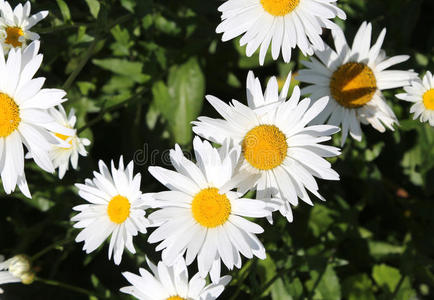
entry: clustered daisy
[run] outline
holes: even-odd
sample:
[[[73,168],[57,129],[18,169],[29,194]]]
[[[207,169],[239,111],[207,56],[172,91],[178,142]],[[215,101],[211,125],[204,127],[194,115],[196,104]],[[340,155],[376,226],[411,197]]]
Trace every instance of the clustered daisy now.
[[[80,228],[84,228],[76,238],[77,243],[84,241],[84,249],[88,254],[96,249],[110,236],[111,236],[108,254],[110,260],[114,251],[114,260],[115,264],[120,264],[125,247],[132,253],[136,253],[132,240],[138,233],[146,233],[149,223],[145,216],[146,201],[140,190],[141,176],[140,174],[133,175],[133,162],[129,163],[125,169],[122,156],[121,156],[118,167],[116,168],[113,161],[111,163],[111,172],[103,161],[99,161],[99,172],[94,172],[94,178],[85,180],[85,184],[76,184],[80,196],[90,203],[76,206],[72,209],[81,212],[73,217],[72,221],[77,222],[73,227]]]
[[[339,176],[327,159],[342,154],[339,148],[325,144],[342,127],[342,147],[349,133],[357,142],[363,138],[360,123],[371,125],[380,132],[391,129],[398,120],[382,94],[383,90],[404,87],[405,92],[395,95],[400,99],[414,103],[410,111],[434,127],[434,78],[429,71],[421,81],[413,71],[388,70],[391,66],[409,60],[407,55],[387,57],[382,47],[386,31],[381,32],[376,42],[371,46],[372,24],[363,21],[350,48],[341,29],[330,20],[336,18],[345,19],[347,15],[335,4],[336,0],[227,0],[218,9],[222,19],[216,30],[225,42],[241,35],[240,44],[246,46],[246,53],[249,57],[259,49],[259,59],[261,66],[270,47],[272,58],[277,60],[281,52],[284,62],[290,62],[292,49],[298,47],[304,55],[315,55],[302,63],[308,68],[299,71],[298,80],[309,85],[301,89],[295,85],[289,97],[291,72],[279,94],[277,78],[271,77],[264,92],[259,79],[250,70],[246,83],[247,105],[235,100],[228,104],[210,94],[206,98],[223,119],[202,116],[193,122],[193,131],[198,135],[193,140],[194,160],[187,159],[178,144],[170,152],[171,170],[156,166],[149,167],[149,173],[169,190],[146,194],[141,193],[141,173],[135,174],[132,160],[125,168],[122,155],[116,168],[112,160],[110,168],[100,159],[93,178],[77,184],[78,194],[86,203],[73,207],[77,213],[71,219],[75,228],[81,229],[75,242],[84,242],[83,250],[91,254],[109,238],[108,259],[120,265],[125,248],[134,254],[133,237],[152,229],[147,242],[157,244],[156,251],[162,251],[161,259],[156,266],[146,258],[150,272],[140,267],[140,276],[124,271],[123,276],[133,285],[122,288],[122,292],[143,300],[212,300],[220,296],[232,277],[221,276],[222,264],[229,270],[242,267],[242,257],[266,259],[266,251],[258,236],[265,230],[256,223],[258,218],[266,218],[273,223],[272,213],[277,210],[291,223],[294,218],[292,208],[298,206],[300,200],[312,206],[311,194],[322,200],[317,179],[338,181]],[[66,101],[64,90],[43,88],[45,78],[34,78],[43,60],[39,53],[39,35],[29,30],[48,15],[47,10],[31,15],[30,1],[13,9],[7,1],[0,0],[0,145],[0,175],[5,192],[9,194],[18,186],[24,196],[31,197],[24,171],[24,157],[33,159],[41,169],[53,173],[57,168],[59,179],[63,178],[70,165],[77,170],[79,156],[86,156],[90,140],[78,137],[74,108],[67,114],[61,103]],[[34,277],[28,257],[18,255],[7,260],[0,256],[0,284],[19,282],[31,283]],[[324,28],[331,29],[335,48],[330,47],[320,38]],[[189,279],[187,267],[197,260],[198,273]],[[256,199],[244,198],[247,191],[255,191]],[[154,210],[147,218],[146,210],[150,208]],[[208,274],[213,283],[207,285]],[[301,94],[311,96],[301,100]]]
[[[362,135],[360,124],[369,124],[379,131],[384,132],[386,127],[393,130],[393,125],[398,122],[394,113],[382,94],[382,90],[402,87],[410,84],[410,81],[416,78],[416,73],[411,71],[385,70],[392,66],[410,59],[408,55],[388,57],[381,48],[387,31],[383,29],[374,45],[371,48],[372,23],[363,22],[358,31],[351,47],[347,43],[344,34],[341,30],[335,30],[333,34],[335,50],[326,45],[324,50],[315,52],[317,59],[312,57],[309,61],[302,62],[308,68],[301,70],[297,80],[311,84],[301,90],[303,94],[311,94],[311,98],[315,101],[325,96],[330,98],[329,104],[314,122],[321,124],[327,121],[328,125],[342,125],[342,146],[345,142],[348,132],[356,141],[361,141]]]
[[[411,86],[404,87],[405,93],[397,94],[396,97],[400,99],[414,103],[411,107],[410,112],[414,114],[413,119],[421,118],[420,119],[421,122],[429,122],[430,126],[434,126],[434,78],[431,72],[429,70],[422,79],[424,80],[416,79],[412,81]]]
[[[310,121],[323,111],[328,102],[328,98],[322,98],[310,107],[310,99],[300,100],[300,90],[296,86],[293,92],[291,98],[286,101],[291,77],[291,73],[279,95],[276,77],[271,77],[263,95],[259,79],[250,72],[247,79],[247,95],[248,107],[234,99],[230,106],[213,96],[207,96],[207,99],[225,120],[214,119],[207,117],[199,117],[199,121],[193,122],[195,126],[192,130],[199,135],[220,144],[227,138],[242,148],[242,161],[237,170],[236,179],[228,184],[239,184],[239,191],[244,192],[256,187],[256,195],[258,199],[266,199],[275,198],[280,200],[279,212],[291,222],[293,221],[291,205],[296,206],[299,198],[311,205],[313,204],[306,190],[323,200],[318,191],[319,188],[314,177],[330,180],[339,180],[339,175],[331,168],[331,164],[322,157],[332,157],[340,154],[339,149],[331,146],[319,144],[330,139],[330,135],[338,131],[338,127],[326,125],[307,126]]]
[[[31,5],[28,0],[23,6],[20,2],[13,10],[7,1],[0,0],[0,41],[6,54],[12,48],[24,48],[29,40],[32,41],[39,40],[39,36],[37,33],[30,31],[32,27],[42,20],[48,15],[48,11],[42,11],[30,16],[31,10]]]
[[[222,40],[226,41],[241,35],[240,46],[246,45],[246,55],[250,57],[259,47],[259,61],[263,65],[267,51],[271,44],[272,59],[276,60],[281,52],[285,62],[289,62],[291,58],[291,52],[293,48],[298,47],[304,55],[312,55],[314,50],[324,50],[324,43],[320,36],[322,32],[322,28],[337,29],[337,25],[329,20],[338,16],[341,20],[346,18],[345,13],[335,5],[336,0],[228,0],[217,9],[222,13],[221,17],[222,21],[215,31],[219,33],[223,33]]]
[[[231,276],[224,276],[216,283],[207,285],[205,278],[201,277],[199,273],[195,274],[189,282],[188,271],[184,260],[181,258],[175,262],[173,266],[168,266],[163,262],[159,262],[157,266],[147,259],[147,263],[152,272],[139,268],[140,276],[127,272],[123,273],[124,277],[133,285],[121,289],[121,292],[132,295],[141,300],[174,300],[191,299],[204,300],[215,299],[223,292],[224,288],[231,280]]]

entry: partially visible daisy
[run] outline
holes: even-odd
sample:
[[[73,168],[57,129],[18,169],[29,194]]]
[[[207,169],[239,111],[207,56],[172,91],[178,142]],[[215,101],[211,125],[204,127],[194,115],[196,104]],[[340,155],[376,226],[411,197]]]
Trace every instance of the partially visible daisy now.
[[[23,6],[20,2],[13,10],[8,2],[3,0],[0,0],[0,9],[1,13],[0,18],[0,41],[6,54],[11,48],[24,48],[26,45],[28,40],[32,41],[39,40],[39,35],[29,30],[43,19],[48,15],[48,11],[41,11],[33,15],[30,15],[31,5],[28,0]]]
[[[5,261],[4,256],[0,255],[0,285],[4,284],[13,283],[17,283],[30,284],[34,281],[35,275],[31,268],[31,264],[29,258],[23,255],[17,255]],[[4,292],[0,287],[0,295]]]
[[[74,131],[56,123],[47,110],[65,101],[65,91],[58,89],[46,89],[42,88],[45,78],[33,78],[42,63],[42,55],[38,54],[39,46],[39,41],[35,41],[23,50],[19,49],[11,50],[5,62],[3,50],[0,46],[0,169],[2,182],[5,192],[9,194],[14,191],[17,184],[24,196],[31,197],[24,173],[24,144],[39,167],[48,172],[53,173],[54,167],[50,158],[49,152],[53,144],[59,143],[48,131],[52,131],[67,135],[72,135]]]
[[[429,122],[430,126],[434,126],[434,78],[431,72],[429,70],[425,75],[422,80],[419,79],[412,81],[411,86],[404,87],[405,93],[397,94],[396,97],[402,100],[408,101],[414,103],[410,109],[410,113],[414,113],[413,119],[417,119],[419,117],[421,122]]]
[[[145,216],[146,201],[140,190],[141,178],[140,173],[133,176],[133,162],[130,162],[125,169],[122,156],[116,169],[112,160],[111,165],[111,173],[103,161],[99,161],[99,172],[94,171],[94,180],[86,179],[85,184],[76,184],[80,196],[91,204],[78,205],[72,209],[81,212],[71,219],[75,223],[74,228],[84,228],[76,238],[76,242],[84,242],[83,250],[89,253],[97,249],[111,234],[108,256],[110,260],[114,251],[114,260],[115,264],[119,265],[121,261],[124,248],[126,248],[132,253],[136,253],[132,240],[139,233],[145,233],[149,223]]]
[[[342,29],[333,32],[336,51],[326,45],[326,50],[315,52],[320,61],[313,57],[308,61],[302,61],[308,69],[300,70],[297,80],[311,84],[307,87],[302,89],[302,94],[310,94],[313,101],[325,96],[329,96],[331,100],[326,108],[313,123],[321,124],[325,122],[334,125],[342,125],[342,144],[343,146],[349,132],[356,141],[361,141],[362,135],[360,123],[372,125],[375,129],[381,132],[385,132],[385,126],[394,131],[393,124],[398,123],[396,116],[386,102],[381,91],[409,85],[411,80],[416,78],[416,73],[409,71],[385,70],[392,66],[410,59],[408,55],[402,55],[391,57],[386,57],[385,53],[381,48],[387,31],[383,29],[375,44],[371,47],[371,38],[372,28],[371,23],[363,22],[355,37],[351,49],[347,43]]]
[[[259,58],[261,66],[264,62],[270,43],[272,56],[274,60],[278,59],[281,50],[284,62],[289,62],[291,58],[291,52],[293,48],[298,47],[304,55],[312,55],[315,49],[324,50],[324,43],[320,36],[324,28],[335,29],[339,27],[330,20],[337,16],[341,19],[346,19],[345,13],[335,5],[336,0],[228,0],[218,8],[222,15],[222,21],[215,31],[223,34],[222,40],[227,41],[243,34],[240,42],[241,46],[247,45],[245,54],[249,57],[260,47]]]
[[[255,223],[244,218],[249,217],[256,218],[269,216],[275,208],[266,201],[260,200],[244,199],[242,193],[227,191],[222,193],[221,188],[233,180],[235,169],[239,161],[240,147],[229,148],[229,143],[224,143],[222,147],[218,149],[212,147],[208,141],[203,142],[197,137],[192,141],[197,162],[194,163],[186,158],[178,145],[170,153],[170,158],[176,172],[159,167],[150,167],[149,172],[170,190],[152,195],[154,200],[151,207],[162,208],[148,216],[153,226],[158,226],[148,239],[150,243],[162,242],[156,247],[157,252],[163,249],[162,260],[170,266],[174,264],[179,256],[186,254],[186,262],[189,266],[197,256],[199,274],[204,278],[210,273],[212,281],[216,283],[220,277],[221,260],[230,271],[235,266],[240,269],[242,263],[240,253],[249,259],[255,256],[265,260],[265,249],[255,234],[262,233],[263,229]]]
[[[206,285],[206,280],[197,273],[189,280],[188,271],[184,259],[180,258],[173,266],[169,266],[160,260],[157,267],[147,259],[147,263],[152,273],[142,268],[139,268],[140,276],[129,272],[124,272],[123,275],[132,285],[121,289],[121,292],[132,295],[140,300],[210,300],[217,299],[231,279],[231,276],[223,276],[217,283]]]
[[[56,122],[65,127],[73,129],[74,133],[73,135],[66,135],[59,133],[55,133],[56,138],[59,139],[59,145],[53,145],[50,154],[54,167],[59,169],[59,178],[62,179],[69,168],[69,163],[70,161],[73,168],[77,169],[79,155],[86,156],[87,154],[85,147],[90,145],[90,141],[86,138],[80,138],[77,136],[75,127],[76,121],[75,111],[71,108],[68,117],[62,105],[58,105],[58,110],[54,108],[50,110],[50,115],[54,118]],[[61,144],[62,141],[67,142],[66,146]]]
[[[225,120],[199,117],[199,121],[194,122],[193,132],[214,142],[221,143],[227,138],[231,139],[235,145],[241,145],[243,160],[232,183],[239,184],[239,191],[243,192],[249,189],[256,188],[256,195],[258,199],[277,198],[281,200],[280,212],[290,222],[294,221],[290,204],[298,206],[298,197],[307,203],[313,205],[306,189],[319,198],[325,200],[318,192],[319,188],[314,177],[329,180],[339,180],[339,175],[331,168],[331,164],[322,157],[334,157],[340,154],[340,149],[320,143],[331,139],[330,135],[339,131],[337,127],[328,125],[306,126],[310,121],[323,111],[328,102],[327,97],[320,99],[310,107],[310,98],[300,101],[300,89],[296,86],[290,99],[286,101],[291,78],[290,74],[279,96],[276,77],[270,79],[263,95],[259,79],[255,78],[253,72],[249,72],[247,80],[247,93],[248,107],[235,100],[229,105],[214,96],[205,97],[210,103]]]

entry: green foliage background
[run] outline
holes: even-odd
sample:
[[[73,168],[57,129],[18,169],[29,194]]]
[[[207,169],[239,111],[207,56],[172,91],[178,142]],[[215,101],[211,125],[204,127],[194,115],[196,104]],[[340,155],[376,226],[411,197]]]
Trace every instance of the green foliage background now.
[[[124,271],[136,272],[144,263],[145,254],[158,262],[160,255],[146,241],[147,235],[134,239],[138,255],[125,254],[119,268],[107,259],[107,244],[87,256],[73,240],[78,232],[71,225],[72,207],[84,202],[77,195],[73,184],[91,176],[100,158],[107,162],[122,155],[129,160],[136,158],[136,170],[142,173],[142,192],[158,191],[163,188],[146,172],[150,164],[167,165],[166,149],[171,149],[176,141],[188,151],[191,147],[192,134],[190,122],[200,115],[218,116],[204,100],[205,93],[215,95],[227,101],[234,98],[245,102],[245,80],[248,70],[252,69],[264,81],[273,74],[284,80],[290,68],[296,73],[303,57],[295,51],[291,65],[267,59],[265,67],[259,67],[257,55],[247,59],[236,41],[222,43],[215,30],[220,18],[217,8],[221,1],[185,0],[38,0],[33,2],[32,12],[49,9],[50,15],[34,30],[41,35],[41,51],[44,55],[43,67],[38,74],[47,78],[46,86],[64,88],[68,94],[67,108],[76,108],[81,135],[92,140],[89,156],[81,160],[78,172],[70,171],[62,182],[27,162],[26,172],[34,198],[30,200],[18,193],[8,196],[2,194],[0,214],[0,253],[10,256],[21,253],[35,257],[34,267],[39,277],[59,281],[86,289],[102,299],[131,299],[117,291],[128,283],[120,274]],[[401,123],[396,131],[382,134],[365,125],[363,142],[347,142],[342,156],[332,161],[341,178],[340,182],[318,182],[327,202],[316,201],[315,206],[300,205],[295,211],[294,223],[290,224],[277,214],[274,227],[261,220],[266,230],[260,237],[268,251],[267,261],[245,260],[241,271],[231,272],[233,280],[220,299],[314,299],[319,300],[434,299],[434,129],[410,118],[408,103],[395,99],[394,91],[385,93]],[[399,68],[414,69],[420,73],[434,69],[434,28],[432,19],[434,4],[433,0],[338,0],[339,4],[347,14],[347,22],[339,22],[350,41],[363,20],[372,21],[375,39],[384,26],[388,29],[384,47],[389,55],[410,54],[413,58]],[[36,282],[30,286],[8,285],[0,299],[86,299],[90,298],[63,288]],[[323,36],[330,43],[330,32],[325,32]]]

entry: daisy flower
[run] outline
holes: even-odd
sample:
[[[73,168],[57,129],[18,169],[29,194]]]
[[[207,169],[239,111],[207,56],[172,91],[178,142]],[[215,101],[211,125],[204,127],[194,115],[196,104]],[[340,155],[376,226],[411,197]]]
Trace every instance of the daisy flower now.
[[[238,163],[240,154],[240,147],[229,148],[229,144],[225,143],[217,150],[207,141],[202,142],[197,136],[193,142],[194,151],[197,162],[194,163],[186,158],[178,145],[170,153],[170,158],[176,172],[159,167],[150,167],[149,172],[170,190],[153,194],[152,207],[161,208],[149,216],[152,226],[158,226],[148,239],[150,243],[162,242],[156,247],[157,252],[163,249],[162,260],[171,267],[179,256],[186,254],[186,262],[189,266],[196,257],[200,276],[205,278],[209,272],[212,280],[215,284],[220,278],[221,259],[230,271],[235,266],[240,269],[242,263],[240,253],[249,259],[255,256],[261,259],[265,259],[265,250],[262,244],[255,235],[263,232],[262,227],[242,217],[264,217],[269,216],[274,208],[265,201],[242,198],[243,194],[237,192],[227,191],[223,194],[220,188],[233,180],[235,167]]]
[[[11,48],[24,48],[28,40],[39,40],[39,35],[29,30],[43,19],[48,15],[48,11],[41,11],[31,16],[30,17],[31,5],[28,0],[23,6],[20,2],[13,10],[8,2],[3,0],[0,0],[0,9],[1,13],[0,20],[0,41],[6,54]]]
[[[319,188],[314,177],[329,180],[339,180],[339,175],[331,168],[331,164],[323,158],[335,156],[340,154],[339,148],[319,144],[331,139],[330,135],[340,130],[336,127],[329,125],[305,126],[327,106],[327,97],[321,99],[309,108],[310,99],[300,100],[300,89],[296,86],[290,99],[286,101],[291,78],[290,74],[279,96],[276,77],[272,77],[269,81],[264,95],[259,80],[255,78],[253,72],[249,72],[247,80],[247,93],[248,107],[235,100],[229,105],[214,96],[206,96],[208,101],[225,120],[206,117],[199,117],[199,121],[195,121],[193,129],[195,133],[216,143],[222,143],[227,137],[231,139],[235,145],[241,145],[243,160],[232,183],[239,185],[239,191],[243,192],[256,187],[256,196],[260,199],[275,198],[280,199],[280,213],[287,218],[289,222],[293,222],[293,217],[290,204],[298,206],[298,197],[307,203],[313,205],[306,189],[319,198],[324,200],[318,191]]]
[[[11,50],[5,62],[3,51],[0,46],[0,169],[2,182],[5,192],[9,194],[14,191],[17,184],[24,196],[31,197],[26,180],[24,170],[24,144],[39,167],[48,172],[53,173],[55,169],[48,154],[53,144],[58,144],[57,140],[50,134],[48,130],[71,136],[73,131],[56,123],[49,113],[49,109],[65,101],[65,91],[57,89],[41,89],[46,78],[32,78],[42,63],[42,55],[38,54],[39,46],[39,41],[35,41],[22,51],[18,49]]]
[[[130,162],[125,169],[122,156],[119,161],[119,167],[116,169],[112,160],[111,164],[111,172],[103,161],[99,161],[99,172],[94,172],[95,179],[86,179],[85,184],[76,184],[80,196],[90,203],[74,207],[73,210],[81,212],[71,219],[75,223],[74,228],[84,228],[76,238],[76,242],[84,242],[83,250],[87,253],[93,252],[111,235],[110,243],[108,253],[109,261],[114,251],[114,260],[115,264],[119,265],[121,261],[123,252],[125,247],[132,253],[136,253],[132,241],[134,236],[139,233],[146,233],[146,229],[149,225],[148,221],[145,217],[146,202],[140,190],[141,178],[140,174],[133,175],[133,162]]]
[[[319,61],[315,58],[302,62],[308,69],[300,70],[297,80],[311,84],[301,90],[303,94],[311,94],[311,98],[315,101],[323,96],[329,96],[331,100],[326,108],[314,122],[320,124],[326,122],[333,125],[342,125],[342,146],[349,134],[358,141],[362,140],[362,134],[360,123],[371,124],[377,131],[385,132],[385,126],[393,131],[393,124],[398,122],[396,117],[392,110],[387,104],[382,93],[383,90],[401,87],[409,84],[411,80],[415,78],[416,74],[410,71],[385,70],[394,65],[409,60],[409,55],[401,55],[388,58],[381,48],[387,30],[382,30],[375,44],[371,48],[371,36],[372,28],[371,23],[364,22],[356,34],[351,49],[348,45],[341,29],[333,32],[334,43],[336,51],[327,46],[324,51],[315,51]]]
[[[157,266],[147,259],[147,263],[152,273],[142,268],[139,268],[140,276],[129,272],[124,272],[123,275],[132,285],[121,289],[121,292],[132,295],[138,299],[143,300],[210,300],[217,299],[231,279],[231,276],[223,276],[217,283],[206,285],[206,280],[198,273],[189,280],[188,271],[184,259],[180,258],[173,266],[169,266],[160,261]]]
[[[222,15],[222,21],[215,31],[223,34],[222,41],[228,41],[238,36],[243,35],[240,41],[241,46],[247,45],[245,54],[249,57],[260,47],[259,58],[260,64],[263,65],[267,51],[270,45],[273,59],[277,60],[281,51],[285,62],[289,62],[291,58],[291,50],[297,46],[304,55],[312,55],[315,49],[324,50],[324,43],[320,36],[324,28],[335,29],[339,27],[330,20],[337,16],[341,19],[346,19],[345,13],[335,5],[336,0],[228,0],[218,8]]]
[[[5,284],[12,283],[16,283],[31,284],[34,280],[35,276],[31,269],[31,265],[29,260],[26,256],[22,255],[17,255],[5,261],[4,256],[0,255],[0,285]],[[4,292],[0,287],[0,295]]]
[[[87,154],[85,147],[90,145],[90,141],[85,138],[80,138],[77,136],[75,127],[76,121],[75,111],[71,108],[68,117],[62,105],[58,105],[58,110],[54,108],[50,110],[50,115],[54,118],[56,122],[62,126],[72,129],[75,133],[71,136],[58,133],[54,134],[59,141],[59,145],[53,145],[50,154],[54,167],[59,169],[59,178],[62,179],[69,168],[69,160],[74,169],[77,169],[79,155],[86,156]],[[60,145],[62,141],[66,142],[68,146]]]
[[[423,80],[418,79],[411,82],[411,86],[404,87],[405,93],[397,94],[396,97],[402,100],[408,101],[414,103],[410,109],[410,113],[414,113],[413,119],[417,119],[419,117],[421,122],[429,122],[430,126],[434,126],[434,78],[431,72],[429,70],[423,78]]]

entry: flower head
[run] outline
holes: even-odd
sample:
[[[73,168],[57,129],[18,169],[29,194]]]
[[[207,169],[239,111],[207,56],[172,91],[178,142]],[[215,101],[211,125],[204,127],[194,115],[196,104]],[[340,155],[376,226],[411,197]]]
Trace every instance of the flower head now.
[[[142,196],[140,189],[141,178],[140,174],[133,176],[133,162],[130,162],[125,169],[122,156],[116,169],[112,160],[111,165],[111,173],[103,161],[99,161],[99,172],[94,172],[95,179],[86,179],[85,184],[76,184],[80,196],[91,204],[78,205],[72,209],[81,212],[73,217],[71,221],[78,222],[73,226],[76,228],[84,228],[76,238],[76,242],[84,242],[83,250],[89,253],[95,250],[111,235],[111,239],[108,254],[110,260],[114,251],[114,264],[120,264],[125,246],[131,253],[135,253],[135,249],[132,242],[134,236],[139,233],[146,233],[146,229],[149,225],[148,221],[145,217],[146,200]]]
[[[24,48],[26,45],[28,40],[32,41],[39,40],[39,35],[29,30],[43,19],[48,15],[48,11],[42,11],[30,16],[31,6],[30,1],[27,1],[23,6],[20,2],[13,10],[8,2],[3,0],[0,0],[0,43],[1,43],[6,54],[11,48]]]
[[[386,102],[381,90],[391,89],[408,85],[413,78],[417,75],[411,71],[385,70],[394,65],[408,60],[409,56],[405,55],[386,57],[385,52],[381,49],[386,33],[385,28],[380,34],[375,44],[371,46],[371,39],[372,27],[371,23],[363,22],[354,39],[352,47],[348,45],[342,30],[333,31],[335,50],[326,45],[324,50],[315,52],[318,59],[312,57],[309,61],[302,62],[307,68],[300,71],[297,79],[310,85],[302,89],[302,94],[311,94],[311,98],[315,101],[325,96],[329,96],[330,100],[326,108],[312,123],[321,124],[327,121],[328,125],[342,125],[342,146],[349,134],[359,142],[362,138],[360,123],[372,125],[377,131],[384,132],[386,127],[393,130],[393,124],[398,122],[396,116]]]
[[[124,277],[133,285],[121,289],[121,292],[132,295],[138,299],[143,300],[204,300],[212,300],[217,298],[222,292],[231,279],[231,276],[224,276],[216,283],[206,285],[206,280],[197,273],[189,281],[188,271],[184,259],[179,258],[173,266],[167,266],[164,262],[160,261],[157,266],[147,259],[147,263],[152,273],[144,269],[140,269],[140,276],[129,272],[123,273]]]

